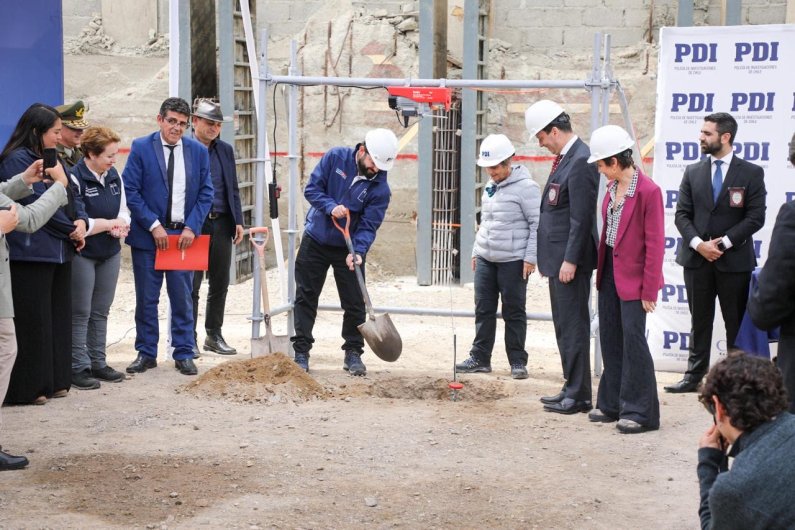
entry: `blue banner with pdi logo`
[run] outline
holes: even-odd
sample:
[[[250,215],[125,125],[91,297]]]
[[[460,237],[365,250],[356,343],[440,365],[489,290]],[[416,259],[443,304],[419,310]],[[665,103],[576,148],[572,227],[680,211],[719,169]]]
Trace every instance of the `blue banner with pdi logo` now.
[[[773,227],[780,205],[795,199],[795,169],[787,162],[788,145],[795,128],[795,25],[759,25],[717,27],[665,28],[661,29],[655,136],[654,180],[662,187],[665,206],[666,248],[664,267],[665,283],[658,308],[648,319],[649,344],[658,370],[686,371],[690,335],[690,320],[682,268],[674,262],[678,248],[689,243],[682,241],[674,222],[679,187],[685,167],[701,159],[699,133],[705,116],[714,112],[729,112],[738,121],[738,130],[734,143],[734,155],[764,167],[767,193],[766,225],[753,237],[759,266],[764,264]],[[712,362],[726,354],[725,327],[717,307],[713,333]]]
[[[63,104],[63,83],[64,79],[63,56],[62,7],[60,0],[27,0],[23,2],[4,1],[0,5],[0,103],[0,150],[5,145],[20,116],[32,103],[40,102],[55,106]]]

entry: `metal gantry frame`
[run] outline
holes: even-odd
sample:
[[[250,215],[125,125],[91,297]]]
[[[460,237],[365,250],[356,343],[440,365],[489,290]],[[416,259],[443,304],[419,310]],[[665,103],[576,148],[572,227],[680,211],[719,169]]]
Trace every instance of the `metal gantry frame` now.
[[[296,242],[298,231],[297,202],[299,194],[297,105],[298,87],[319,85],[338,86],[383,87],[393,86],[444,87],[467,89],[576,89],[591,91],[591,131],[609,122],[608,108],[611,92],[616,91],[619,97],[626,130],[633,131],[624,94],[617,80],[613,79],[610,61],[610,36],[596,33],[593,42],[593,67],[587,80],[522,80],[375,78],[304,76],[298,73],[297,46],[294,40],[291,44],[289,75],[272,75],[267,66],[267,39],[263,37],[261,43],[259,76],[257,77],[260,100],[257,130],[263,133],[267,130],[267,107],[264,96],[268,85],[282,84],[289,87],[288,95],[289,177],[288,230],[287,275],[288,290],[287,303],[271,309],[271,315],[288,313],[288,334],[294,333],[292,310],[295,298],[295,283],[294,279]],[[431,308],[377,307],[376,311],[397,314],[474,318],[474,311]],[[259,324],[262,320],[259,301],[259,264],[255,261],[252,320],[252,338],[259,338]],[[266,141],[258,142],[256,187],[258,197],[264,197],[265,187]],[[264,221],[264,203],[259,199],[255,205],[254,220],[260,227]],[[551,321],[551,314],[528,313],[527,319]],[[596,342],[596,374],[600,371],[599,341]],[[320,305],[319,310],[340,310],[339,305]],[[462,164],[471,164],[475,157],[470,153],[462,153],[462,157],[469,156]],[[474,223],[470,223],[467,229],[474,233]],[[462,226],[464,223],[464,214],[462,205]],[[469,214],[474,220],[474,209]]]

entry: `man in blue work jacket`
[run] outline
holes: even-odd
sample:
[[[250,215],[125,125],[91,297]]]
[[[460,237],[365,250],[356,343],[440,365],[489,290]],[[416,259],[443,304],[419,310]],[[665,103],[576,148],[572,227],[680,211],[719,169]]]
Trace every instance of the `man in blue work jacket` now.
[[[366,315],[364,301],[354,273],[354,258],[363,268],[366,255],[384,218],[391,196],[386,173],[391,169],[398,151],[398,143],[394,133],[386,129],[373,129],[366,134],[364,141],[353,148],[335,147],[326,153],[312,173],[304,194],[311,207],[306,217],[304,238],[301,243],[295,263],[296,293],[294,309],[295,334],[291,339],[295,355],[295,361],[305,372],[309,370],[309,353],[314,341],[312,333],[317,312],[318,302],[329,267],[333,268],[336,285],[344,315],[341,334],[344,341],[342,349],[345,353],[343,368],[352,375],[361,376],[366,375],[366,368],[361,359],[364,342],[357,326],[365,322]],[[342,234],[333,224],[332,217],[343,220],[350,213],[350,231],[355,257],[349,253]]]

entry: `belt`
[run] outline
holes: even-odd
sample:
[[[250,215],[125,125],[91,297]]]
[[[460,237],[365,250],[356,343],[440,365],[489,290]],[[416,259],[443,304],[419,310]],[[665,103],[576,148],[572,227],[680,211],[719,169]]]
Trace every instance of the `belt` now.
[[[164,228],[168,230],[180,230],[184,229],[185,225],[184,223],[178,222],[173,222],[171,223],[163,223]]]
[[[210,212],[208,215],[208,219],[213,220],[219,218],[219,217],[227,215],[226,213],[222,212]]]

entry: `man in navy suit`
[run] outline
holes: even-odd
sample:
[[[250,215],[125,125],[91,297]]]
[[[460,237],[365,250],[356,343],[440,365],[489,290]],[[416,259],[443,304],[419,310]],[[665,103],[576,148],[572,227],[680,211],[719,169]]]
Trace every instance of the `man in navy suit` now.
[[[530,137],[536,137],[540,146],[549,150],[556,158],[542,194],[537,242],[538,269],[541,275],[549,278],[549,289],[553,321],[565,382],[561,391],[556,395],[541,398],[545,411],[563,414],[587,412],[592,408],[592,395],[590,361],[590,312],[589,308],[591,279],[597,263],[597,247],[596,208],[599,177],[596,165],[587,163],[590,153],[588,146],[573,133],[570,117],[556,102],[541,100],[529,107],[524,115]]]
[[[716,295],[719,301],[726,328],[726,349],[732,351],[747,303],[750,278],[757,262],[752,237],[765,223],[766,193],[763,168],[733,155],[733,143],[737,130],[737,122],[729,113],[714,113],[705,117],[700,134],[701,152],[710,156],[686,167],[680,187],[674,222],[684,241],[675,261],[684,267],[684,278],[691,317],[691,332],[687,373],[680,382],[665,387],[665,391],[674,393],[695,392],[701,380],[709,369]]]
[[[204,349],[225,355],[237,354],[237,350],[227,344],[222,334],[226,298],[230,279],[230,270],[233,247],[241,242],[244,234],[242,213],[233,146],[219,139],[222,123],[229,120],[224,118],[218,103],[209,99],[200,99],[196,102],[192,119],[195,138],[208,148],[210,159],[210,169],[214,192],[211,210],[202,228],[202,233],[211,236],[207,276],[209,287],[206,304]],[[196,337],[200,287],[204,275],[203,271],[194,271],[193,284],[194,337]]]
[[[195,375],[197,370],[192,358],[195,345],[193,333],[194,318],[191,297],[193,272],[189,271],[157,271],[154,267],[156,249],[168,249],[168,235],[179,235],[177,249],[185,249],[192,245],[211,207],[213,196],[208,150],[197,141],[183,137],[191,111],[187,102],[180,98],[168,98],[162,103],[157,120],[160,131],[134,140],[123,175],[126,197],[132,220],[126,242],[131,248],[136,295],[135,323],[137,359],[126,368],[127,373],[143,372],[157,366],[157,347],[159,336],[157,307],[164,275],[171,308],[171,337],[176,368],[184,375]]]

